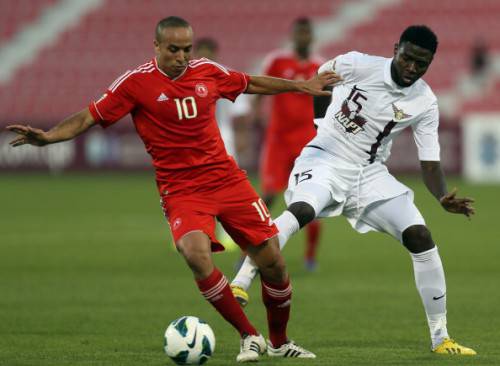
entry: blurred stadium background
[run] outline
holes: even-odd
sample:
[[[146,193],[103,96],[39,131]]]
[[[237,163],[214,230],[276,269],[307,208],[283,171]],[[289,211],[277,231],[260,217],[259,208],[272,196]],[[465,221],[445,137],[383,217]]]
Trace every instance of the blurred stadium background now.
[[[400,33],[408,24],[421,23],[429,25],[439,36],[440,46],[434,62],[425,78],[439,97],[442,120],[441,136],[443,163],[447,172],[458,174],[465,173],[475,180],[490,177],[500,180],[499,135],[496,115],[500,109],[500,2],[496,0],[469,1],[465,0],[422,1],[400,0],[310,0],[290,0],[272,3],[266,0],[245,1],[225,0],[210,1],[118,0],[61,1],[51,0],[2,0],[0,18],[0,127],[11,121],[25,121],[37,126],[47,127],[64,117],[79,110],[98,97],[113,80],[127,70],[152,58],[153,28],[158,19],[168,14],[178,14],[193,23],[196,37],[214,37],[220,44],[219,62],[239,70],[255,72],[268,52],[285,44],[289,37],[290,25],[295,18],[305,15],[314,19],[316,30],[315,49],[327,59],[353,49],[368,53],[389,56]],[[124,121],[105,134],[96,130],[76,141],[43,149],[24,148],[12,150],[7,147],[8,134],[0,133],[0,170],[38,169],[66,170],[95,169],[147,169],[150,165],[141,143],[136,137],[130,121]],[[418,168],[410,135],[397,139],[390,164],[401,172],[411,172]],[[251,171],[256,168],[259,137],[257,127],[247,131],[252,144],[241,159],[243,166]]]
[[[220,45],[219,62],[244,72],[258,72],[265,54],[288,43],[291,22],[301,15],[312,18],[315,28],[315,50],[326,58],[353,50],[390,57],[401,31],[409,24],[427,24],[438,34],[440,46],[426,79],[439,98],[441,115],[440,137],[444,169],[464,194],[477,198],[478,215],[470,223],[460,217],[444,214],[419,182],[416,149],[409,133],[396,139],[388,166],[417,192],[417,200],[440,246],[448,276],[451,330],[463,342],[478,349],[480,356],[472,361],[435,359],[428,355],[427,335],[407,256],[382,234],[357,235],[340,220],[330,223],[322,238],[319,274],[307,277],[300,264],[301,239],[296,237],[287,254],[296,289],[296,310],[291,327],[295,337],[320,355],[316,365],[383,364],[478,364],[499,365],[499,232],[496,220],[500,198],[500,0],[293,0],[279,1],[257,0],[0,0],[0,365],[112,365],[164,364],[160,335],[170,320],[187,312],[207,318],[217,331],[218,357],[211,364],[230,365],[238,346],[232,330],[202,301],[180,257],[165,249],[170,237],[158,204],[149,160],[130,120],[124,120],[105,133],[97,127],[79,139],[39,149],[27,146],[11,149],[7,142],[14,137],[3,128],[14,121],[47,128],[100,96],[107,86],[124,71],[153,58],[153,27],[160,18],[176,14],[192,23],[196,37],[213,37]],[[245,126],[247,145],[240,158],[241,165],[254,175],[257,167],[263,122]],[[251,294],[256,303],[247,310],[262,330],[265,323],[256,285]],[[216,258],[229,276],[237,254]]]

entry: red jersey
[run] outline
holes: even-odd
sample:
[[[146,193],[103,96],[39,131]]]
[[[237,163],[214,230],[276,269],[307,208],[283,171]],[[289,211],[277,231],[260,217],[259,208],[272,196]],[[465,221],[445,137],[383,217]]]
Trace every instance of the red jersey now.
[[[183,73],[175,78],[171,78],[159,69],[155,59],[131,71],[128,71],[117,79],[100,99],[90,104],[89,109],[95,120],[104,127],[109,127],[127,114],[131,113],[135,127],[152,159],[158,183],[162,190],[171,193],[181,190],[197,190],[218,183],[237,168],[232,158],[227,155],[215,118],[215,107],[217,99],[226,98],[233,101],[238,95],[246,90],[249,78],[246,74],[230,70],[212,61],[203,58],[198,60],[191,60]]]
[[[313,122],[314,113],[312,96],[302,93],[284,93],[272,97],[271,115],[267,132],[269,134],[278,135],[283,139],[290,143],[300,144],[302,146],[315,136],[316,133]],[[314,56],[307,60],[299,60],[296,56],[293,51],[288,51],[280,50],[272,53],[267,57],[264,63],[264,74],[269,76],[297,80],[306,80],[314,76],[319,68],[324,62],[320,57]]]

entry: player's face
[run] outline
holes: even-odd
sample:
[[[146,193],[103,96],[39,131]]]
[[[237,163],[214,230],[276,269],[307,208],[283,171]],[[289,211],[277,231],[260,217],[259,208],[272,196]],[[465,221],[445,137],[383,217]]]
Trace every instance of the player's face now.
[[[396,83],[401,86],[406,87],[411,85],[424,75],[433,59],[433,55],[431,51],[416,45],[410,42],[405,42],[395,46],[392,75],[393,78]]]
[[[160,40],[155,40],[154,43],[158,65],[162,71],[171,77],[177,77],[184,71],[191,57],[193,38],[192,27],[171,27],[162,29]]]
[[[302,50],[307,50],[310,46],[313,40],[313,35],[312,30],[310,26],[306,24],[298,24],[294,26],[293,35],[293,42],[295,46],[295,49]]]

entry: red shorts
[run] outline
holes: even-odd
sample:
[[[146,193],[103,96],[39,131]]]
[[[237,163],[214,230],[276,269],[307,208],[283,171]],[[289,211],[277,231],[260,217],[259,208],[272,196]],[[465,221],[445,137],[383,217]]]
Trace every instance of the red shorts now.
[[[169,223],[175,243],[186,234],[193,231],[202,231],[208,235],[212,243],[212,250],[217,252],[225,249],[218,241],[215,234],[215,217],[219,220],[226,231],[243,250],[249,245],[257,246],[273,236],[277,235],[278,231],[271,218],[268,209],[248,181],[243,172],[239,171],[235,176],[224,181],[220,186],[207,191],[169,196],[162,196],[162,206]]]
[[[272,137],[267,140],[262,153],[260,168],[261,187],[264,194],[275,194],[284,191],[287,187],[290,173],[293,168],[295,159],[298,157],[304,145],[302,144],[290,144],[284,143],[277,138],[272,138]]]

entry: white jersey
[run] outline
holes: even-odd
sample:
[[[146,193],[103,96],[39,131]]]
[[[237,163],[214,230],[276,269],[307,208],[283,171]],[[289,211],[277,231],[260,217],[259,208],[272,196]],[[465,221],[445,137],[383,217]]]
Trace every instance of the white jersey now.
[[[438,123],[439,119],[437,100],[430,87],[421,78],[410,87],[400,87],[392,79],[390,70],[392,59],[353,52],[349,52],[327,62],[321,66],[318,72],[327,71],[334,71],[343,78],[343,83],[334,87],[331,102],[324,118],[314,120],[318,127],[318,134],[308,145],[314,145],[349,162],[364,166],[377,161],[384,162],[389,156],[393,138],[405,128],[411,125],[418,150],[419,159],[425,161],[439,161]]]
[[[234,103],[227,99],[218,99],[216,106],[216,118],[221,135],[224,142],[227,153],[237,160],[238,158],[235,143],[235,136],[233,124],[233,120],[238,117],[248,115],[251,111],[249,96],[248,94],[241,94],[235,99]]]

